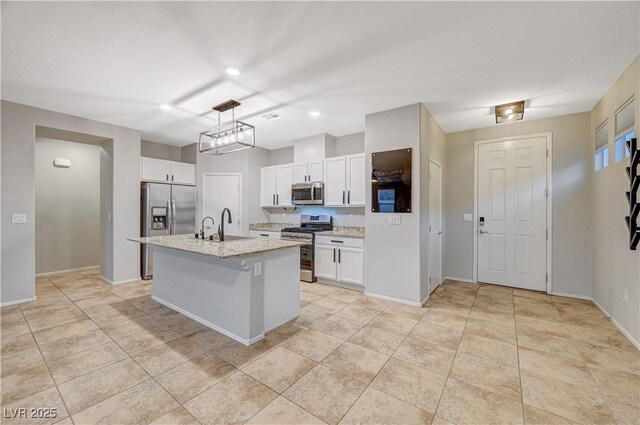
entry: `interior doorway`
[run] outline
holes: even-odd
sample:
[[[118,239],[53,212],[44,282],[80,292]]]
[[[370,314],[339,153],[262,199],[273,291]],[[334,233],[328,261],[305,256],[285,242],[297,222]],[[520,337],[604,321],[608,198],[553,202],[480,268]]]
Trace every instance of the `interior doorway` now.
[[[551,133],[475,142],[475,208],[474,239],[475,280],[482,283],[488,283],[533,290],[550,292],[551,286]]]
[[[111,237],[112,161],[112,140],[96,136],[37,126],[36,130],[35,147],[35,269],[37,277],[71,273],[81,273],[99,278],[110,265],[109,241]]]
[[[225,216],[224,230],[225,234],[234,235],[240,235],[241,187],[241,175],[236,173],[205,173],[203,176],[203,187],[202,191],[203,195],[203,213],[202,217],[211,216],[215,222],[213,232],[217,232],[220,221],[221,214],[224,208],[228,208],[231,211],[232,223],[229,225],[227,216]],[[207,235],[211,233],[207,232]]]
[[[442,168],[441,164],[430,157],[429,164],[429,249],[429,290],[431,294],[442,282],[442,241],[443,237],[442,214]]]

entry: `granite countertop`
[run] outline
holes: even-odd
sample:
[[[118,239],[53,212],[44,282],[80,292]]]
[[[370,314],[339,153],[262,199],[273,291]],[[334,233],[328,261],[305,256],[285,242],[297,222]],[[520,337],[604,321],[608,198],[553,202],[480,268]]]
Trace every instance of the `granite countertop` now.
[[[249,230],[277,232],[281,231],[283,228],[292,227],[297,227],[297,225],[289,223],[250,223],[249,226]]]
[[[365,227],[349,226],[334,226],[332,231],[321,232],[316,235],[323,236],[347,237],[352,238],[365,238]]]
[[[173,249],[181,251],[222,258],[229,258],[245,256],[267,252],[287,248],[300,246],[302,242],[262,238],[252,238],[233,240],[218,242],[206,240],[195,239],[194,235],[169,235],[165,236],[160,236],[136,238],[129,238],[128,240],[139,243]]]

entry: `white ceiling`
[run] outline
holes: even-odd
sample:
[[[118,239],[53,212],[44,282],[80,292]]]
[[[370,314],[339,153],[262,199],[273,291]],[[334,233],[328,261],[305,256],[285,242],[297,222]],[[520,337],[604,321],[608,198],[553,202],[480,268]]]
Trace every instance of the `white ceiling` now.
[[[2,2],[2,95],[4,99],[141,130],[145,139],[181,146],[195,142],[199,133],[216,123],[210,107],[231,98],[243,102],[236,116],[256,126],[257,145],[272,149],[289,145],[292,139],[324,132],[339,136],[364,130],[364,115],[422,101],[447,133],[494,125],[491,106],[510,101],[527,100],[526,120],[589,110],[639,53],[639,2],[498,3],[266,2],[253,3],[223,2],[128,2],[112,3],[72,2],[54,3]],[[223,70],[225,64],[236,64],[243,71],[239,77],[228,77]],[[274,111],[286,118],[269,122],[260,116]],[[175,105],[171,112],[158,109],[158,101]],[[323,115],[315,119],[308,116],[309,110],[318,110]]]

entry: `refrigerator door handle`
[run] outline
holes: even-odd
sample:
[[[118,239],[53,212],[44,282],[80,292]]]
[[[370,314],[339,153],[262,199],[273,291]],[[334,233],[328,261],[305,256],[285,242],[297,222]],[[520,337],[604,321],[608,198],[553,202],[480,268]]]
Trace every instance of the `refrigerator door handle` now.
[[[173,236],[176,232],[176,204],[175,199],[173,199],[171,200],[172,206],[172,224],[171,233]]]

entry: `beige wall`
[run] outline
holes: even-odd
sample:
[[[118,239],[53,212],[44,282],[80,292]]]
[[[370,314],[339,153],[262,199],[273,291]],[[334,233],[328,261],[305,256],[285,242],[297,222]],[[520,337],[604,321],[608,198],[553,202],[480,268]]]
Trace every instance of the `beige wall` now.
[[[145,140],[141,140],[141,156],[180,162],[181,160],[181,148],[176,146],[169,145]]]
[[[595,129],[607,118],[609,122],[609,138],[610,166],[597,172],[591,166],[593,225],[592,235],[594,242],[593,271],[594,284],[593,298],[599,304],[634,338],[636,342],[640,342],[640,250],[633,251],[629,249],[629,232],[624,220],[625,216],[629,215],[629,206],[624,193],[629,190],[629,180],[623,167],[630,165],[627,159],[614,164],[613,145],[615,134],[615,113],[631,96],[635,97],[635,113],[636,131],[640,122],[639,93],[640,69],[637,57],[592,110],[590,125],[590,159],[595,154]],[[625,288],[628,292],[628,302],[623,301]]]
[[[35,156],[35,199],[36,273],[46,273],[100,265],[100,240],[98,239],[100,231],[100,146],[90,144],[42,138],[37,138]],[[71,167],[67,168],[54,167],[53,162],[57,157],[71,160]]]
[[[447,144],[446,148],[447,166],[445,176],[446,247],[444,269],[445,276],[456,278],[472,279],[473,253],[473,222],[463,222],[463,213],[473,213],[474,193],[473,187],[474,141],[547,132],[551,132],[553,139],[552,159],[553,227],[553,292],[591,297],[592,273],[589,266],[592,262],[591,207],[590,172],[592,162],[590,144],[590,114],[586,112],[546,119],[527,121],[447,134]]]

